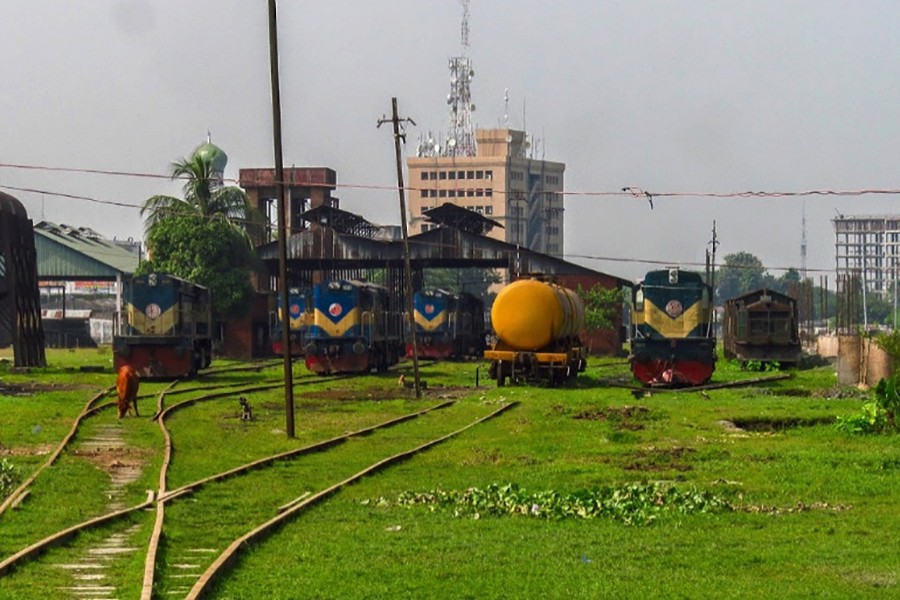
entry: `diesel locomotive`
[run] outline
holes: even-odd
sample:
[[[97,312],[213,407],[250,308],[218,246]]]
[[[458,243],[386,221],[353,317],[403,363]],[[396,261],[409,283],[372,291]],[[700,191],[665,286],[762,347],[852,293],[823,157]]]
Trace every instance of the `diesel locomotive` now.
[[[744,361],[778,362],[780,364],[796,364],[801,360],[802,352],[798,321],[798,307],[796,299],[773,290],[761,289],[727,300],[724,304],[723,337],[724,357]]]
[[[491,310],[491,321],[496,340],[492,348],[484,352],[484,358],[491,361],[489,374],[502,387],[508,379],[512,382],[540,381],[556,385],[574,377],[586,368],[586,356],[578,335],[584,323],[584,304],[576,292],[554,284],[532,279],[522,279],[509,284],[498,293]]]
[[[633,288],[631,318],[632,323],[630,364],[634,377],[646,385],[698,385],[708,382],[714,371],[716,359],[715,349],[716,343],[712,320],[712,288],[705,283],[699,273],[671,268],[651,271]]]
[[[313,286],[311,308],[305,327],[305,364],[309,370],[319,374],[382,371],[398,362],[403,349],[402,313],[392,310],[388,290],[372,283],[352,280],[328,280]]]
[[[124,318],[120,328],[121,334],[113,337],[114,367],[117,372],[122,366],[129,365],[143,378],[172,378],[189,376],[210,365],[212,354],[212,335],[213,325],[210,293],[207,288],[165,273],[152,273],[144,275],[137,275],[124,279],[122,295]]]
[[[288,292],[288,316],[290,347],[291,356],[302,357],[305,344],[305,335],[308,316],[312,315],[311,304],[312,295],[297,287],[289,287]],[[283,335],[284,313],[282,309],[282,298],[280,292],[277,296],[277,311],[271,321],[272,325],[270,333],[273,353],[279,356],[283,356]]]
[[[466,356],[480,356],[484,349],[485,324],[484,319],[484,303],[479,297],[466,293],[457,294],[438,289],[426,289],[415,292],[413,299],[418,357],[434,359],[462,358]],[[406,356],[412,357],[413,352],[411,339],[407,339]]]

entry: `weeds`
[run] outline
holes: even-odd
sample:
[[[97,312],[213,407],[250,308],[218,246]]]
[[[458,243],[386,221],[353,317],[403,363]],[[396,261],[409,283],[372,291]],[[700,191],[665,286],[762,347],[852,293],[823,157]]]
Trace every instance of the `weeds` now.
[[[530,492],[512,483],[502,485],[493,483],[485,488],[469,488],[463,491],[438,489],[425,492],[404,492],[392,503],[380,497],[373,502],[380,506],[390,505],[405,506],[427,505],[433,511],[438,509],[451,510],[456,518],[466,516],[476,519],[486,516],[499,516],[512,515],[548,519],[561,519],[572,518],[589,519],[604,518],[630,525],[649,525],[663,512],[686,514],[721,512],[734,510],[729,502],[711,493],[692,489],[681,490],[672,485],[656,483],[632,483],[617,487],[602,487],[577,491],[565,494],[555,491]]]
[[[881,379],[875,389],[875,400],[863,404],[860,414],[846,416],[838,416],[834,427],[840,431],[852,434],[874,434],[892,432],[897,432],[897,414],[900,409],[900,374],[896,374],[888,378]]]
[[[5,457],[0,460],[0,499],[6,498],[19,483],[21,479],[20,475],[16,467]]]

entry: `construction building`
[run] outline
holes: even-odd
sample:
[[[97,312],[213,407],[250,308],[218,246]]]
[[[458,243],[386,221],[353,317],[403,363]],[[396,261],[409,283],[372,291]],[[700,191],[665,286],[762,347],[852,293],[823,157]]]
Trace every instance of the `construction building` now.
[[[849,216],[839,215],[833,222],[835,234],[836,270],[838,277],[859,277],[867,292],[886,298],[893,295],[900,265],[900,215],[860,216]]]
[[[548,255],[562,257],[564,249],[564,213],[563,206],[565,164],[529,157],[525,132],[511,129],[477,129],[475,133],[476,149],[473,156],[434,152],[418,152],[419,156],[408,158],[410,227],[411,233],[422,233],[434,225],[422,216],[425,211],[450,203],[476,212],[500,223],[504,228],[490,231],[490,237]]]

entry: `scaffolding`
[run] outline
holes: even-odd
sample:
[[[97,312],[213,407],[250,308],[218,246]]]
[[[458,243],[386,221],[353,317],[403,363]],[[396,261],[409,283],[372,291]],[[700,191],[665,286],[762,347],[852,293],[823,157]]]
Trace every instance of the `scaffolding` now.
[[[900,260],[900,215],[864,216],[848,216],[840,215],[834,219],[836,268],[837,276],[855,276],[860,278],[863,294],[871,294],[885,300],[890,300],[895,296]]]

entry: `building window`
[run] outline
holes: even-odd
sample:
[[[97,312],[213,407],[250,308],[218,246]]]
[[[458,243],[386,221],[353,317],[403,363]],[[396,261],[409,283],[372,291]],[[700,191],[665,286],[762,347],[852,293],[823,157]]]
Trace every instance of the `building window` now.
[[[492,215],[493,213],[493,206],[491,205],[486,205],[484,208],[484,214],[487,215]]]
[[[428,197],[428,190],[425,189],[421,189],[420,192],[421,197],[426,198]]]
[[[464,179],[465,177],[465,172],[463,171],[458,171],[457,174],[457,178],[460,179]]]
[[[437,190],[431,189],[433,190],[429,190],[429,195],[432,199],[433,198],[437,197]]]
[[[475,195],[475,194],[473,189],[470,189],[466,190],[466,196],[469,197],[474,197]]]
[[[475,177],[475,172],[473,171],[467,171],[466,176],[467,179],[474,179]]]
[[[450,171],[448,177],[448,179],[452,180],[456,179],[456,172],[454,171]]]
[[[439,190],[438,195],[438,196],[442,198],[446,197],[447,193],[447,190]]]
[[[483,197],[484,195],[484,190],[481,188],[477,188],[475,191],[475,196],[478,197]]]
[[[456,197],[456,190],[449,190],[448,193],[448,197]]]
[[[493,194],[492,195],[493,190],[490,188],[489,188],[485,190],[485,196],[491,197]]]
[[[420,172],[420,176],[421,180],[428,180],[429,176],[429,173],[425,171]]]
[[[482,170],[477,170],[475,173],[475,179],[477,179],[479,180],[484,178],[484,171]]]
[[[486,170],[485,173],[485,179],[490,180],[492,180],[492,170]]]
[[[447,173],[443,171],[442,171],[438,173],[440,181],[441,180],[445,180],[447,177]]]

